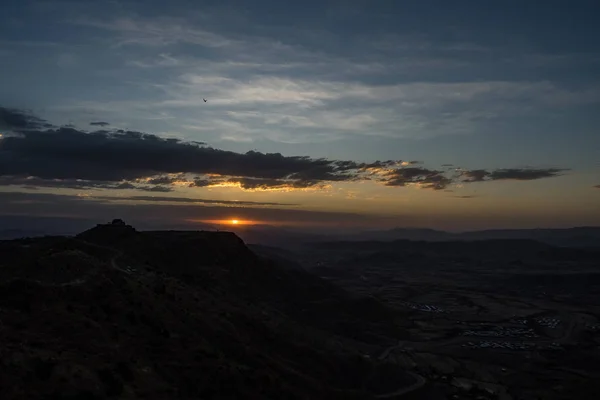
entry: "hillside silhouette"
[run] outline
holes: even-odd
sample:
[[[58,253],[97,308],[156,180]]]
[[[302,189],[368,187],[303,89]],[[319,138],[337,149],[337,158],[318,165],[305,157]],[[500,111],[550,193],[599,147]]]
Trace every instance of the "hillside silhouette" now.
[[[255,254],[234,233],[166,231],[140,232],[116,219],[112,224],[99,225],[74,237],[48,237],[0,242],[0,385],[4,398],[57,399],[145,398],[154,399],[178,398],[227,399],[235,398],[290,399],[324,398],[335,399],[367,399],[413,384],[415,379],[398,366],[377,361],[377,355],[386,347],[408,337],[408,323],[400,312],[383,305],[373,298],[353,295],[303,270],[289,267]]]

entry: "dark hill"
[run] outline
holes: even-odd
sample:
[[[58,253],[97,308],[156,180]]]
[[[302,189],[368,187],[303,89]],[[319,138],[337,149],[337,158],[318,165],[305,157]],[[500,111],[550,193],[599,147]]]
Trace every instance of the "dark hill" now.
[[[254,398],[269,399],[366,399],[383,392],[392,391],[412,382],[412,378],[396,367],[378,363],[364,353],[377,354],[385,347],[406,336],[403,316],[372,299],[355,297],[325,281],[302,270],[291,269],[257,256],[235,234],[224,232],[139,232],[123,223],[98,226],[72,238],[51,237],[0,242],[0,385],[3,399],[91,399],[110,398],[187,399],[191,398],[214,399]]]

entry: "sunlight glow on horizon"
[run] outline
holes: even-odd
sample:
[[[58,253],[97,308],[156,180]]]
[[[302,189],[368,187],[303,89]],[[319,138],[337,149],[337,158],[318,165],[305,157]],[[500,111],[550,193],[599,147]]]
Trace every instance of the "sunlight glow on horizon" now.
[[[209,224],[222,225],[237,226],[246,225],[258,225],[263,224],[266,222],[246,220],[237,218],[228,218],[230,219],[207,220],[189,220],[187,221],[196,222]]]

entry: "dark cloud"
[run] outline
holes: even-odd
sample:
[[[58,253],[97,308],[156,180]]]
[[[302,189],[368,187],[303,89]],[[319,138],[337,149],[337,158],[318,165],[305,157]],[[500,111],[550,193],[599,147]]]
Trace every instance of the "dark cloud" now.
[[[48,193],[7,192],[0,191],[0,201],[4,207],[0,210],[0,214],[5,215],[11,215],[16,210],[20,210],[16,206],[24,204],[27,202],[29,204],[43,204],[48,205],[59,204],[66,207],[61,209],[61,211],[68,211],[68,207],[75,203],[80,203],[84,201],[91,203],[101,203],[103,200],[73,195],[60,195]],[[35,213],[35,210],[31,209],[32,213]]]
[[[319,180],[299,179],[276,179],[264,178],[234,177],[226,178],[220,177],[214,177],[210,178],[195,178],[189,185],[189,187],[204,187],[233,184],[239,185],[242,189],[249,190],[257,190],[280,189],[293,189],[316,188],[321,187],[325,184]]]
[[[91,127],[92,126],[96,126],[105,127],[110,125],[110,123],[101,121],[96,121],[98,122],[90,122]]]
[[[156,186],[141,186],[136,188],[139,190],[150,192],[158,192],[165,193],[173,191],[174,190],[170,187],[158,185]]]
[[[287,188],[302,189],[312,187],[319,185],[321,182],[317,180],[304,179],[292,180],[264,179],[238,177],[227,179],[227,183],[237,183],[244,189],[249,190],[264,189],[262,190],[271,189]]]
[[[174,190],[171,187],[158,185],[156,186],[149,186],[135,185],[129,182],[124,182],[118,183],[107,181],[83,181],[70,179],[66,180],[54,179],[42,179],[34,177],[26,177],[0,176],[0,186],[18,186],[29,189],[50,188],[76,189],[81,190],[106,189],[118,189],[122,190],[129,189],[134,189],[151,192],[170,192]]]
[[[124,182],[119,184],[114,188],[119,189],[136,189],[136,186],[128,182]]]
[[[160,185],[171,184],[175,182],[181,181],[185,181],[186,179],[185,177],[181,175],[176,175],[178,176],[159,176],[151,178],[147,181],[147,183],[155,185]]]
[[[192,183],[189,184],[189,187],[206,187],[211,185],[214,181],[210,179],[195,178]]]
[[[115,218],[121,218],[136,227],[184,224],[188,227],[178,229],[197,229],[204,224],[219,220],[229,220],[233,218],[250,221],[259,224],[286,225],[291,227],[300,226],[333,226],[337,227],[350,226],[380,226],[384,223],[389,223],[388,217],[380,217],[348,212],[313,211],[291,208],[286,204],[251,202],[230,202],[207,199],[202,203],[203,199],[189,201],[184,198],[174,202],[151,196],[125,198],[132,201],[124,201],[122,197],[101,198],[35,193],[0,192],[0,226],[6,216],[26,216],[30,219],[39,218],[57,217],[61,219],[82,220],[88,225],[77,230],[92,227],[95,223],[110,221]],[[407,214],[406,219],[410,220],[413,216]]]
[[[386,186],[406,186],[412,184],[418,184],[423,188],[437,190],[443,190],[454,181],[450,178],[445,176],[443,171],[433,170],[420,167],[409,167],[405,168],[400,168],[392,170],[386,173],[383,181]]]
[[[13,133],[0,141],[0,174],[34,176],[46,179],[72,179],[114,181],[129,181],[162,174],[177,173],[215,174],[226,176],[240,176],[263,179],[286,179],[295,181],[314,182],[329,180],[339,181],[353,179],[353,171],[364,165],[355,162],[315,159],[305,156],[284,156],[278,153],[264,153],[252,151],[243,154],[207,147],[173,138],[161,138],[155,135],[140,132],[123,130],[86,132],[71,128],[61,127],[42,130],[32,123],[22,114],[8,112],[5,119]]]
[[[481,182],[485,180],[490,174],[488,171],[480,169],[476,170],[472,170],[464,171],[460,174],[466,179],[462,180],[465,182]]]
[[[550,168],[546,169],[524,168],[512,168],[510,169],[497,169],[492,171],[480,170],[472,170],[462,171],[460,175],[464,178],[462,182],[480,182],[490,180],[518,180],[525,181],[560,176],[561,172],[567,171],[567,169],[562,169]]]
[[[109,181],[85,181],[73,179],[68,179],[64,180],[60,179],[43,179],[31,176],[30,177],[16,176],[0,176],[0,186],[20,186],[30,188],[37,188],[44,187],[53,188],[76,189],[86,190],[93,189],[135,189],[136,186],[127,182],[118,183]]]
[[[241,201],[204,199],[200,198],[178,197],[152,196],[130,196],[124,197],[102,196],[95,196],[94,199],[105,200],[110,200],[108,201],[117,200],[141,201],[150,202],[166,202],[187,203],[194,204],[198,203],[205,204],[218,204],[227,205],[250,206],[294,206],[299,204],[290,203],[268,202]]]
[[[600,183],[599,185],[595,185],[594,188],[596,188],[600,189]]]
[[[40,129],[53,127],[49,124],[44,120],[39,118],[26,111],[0,107],[0,129]]]
[[[135,189],[152,192],[170,192],[176,183],[188,182],[189,187],[207,187],[222,184],[238,184],[241,188],[251,190],[320,188],[331,182],[371,180],[390,186],[402,187],[412,185],[427,189],[444,190],[457,181],[476,182],[495,180],[531,180],[558,176],[563,169],[500,169],[489,171],[483,169],[462,171],[450,177],[451,170],[442,171],[415,166],[423,162],[392,160],[364,163],[348,160],[332,160],[302,156],[284,156],[279,153],[263,153],[256,151],[239,153],[212,148],[201,142],[188,142],[173,138],[164,138],[151,134],[129,130],[100,130],[89,132],[70,127],[56,127],[29,113],[0,107],[0,124],[9,132],[0,139],[0,185],[20,185],[30,187],[53,187],[77,189]],[[91,122],[92,125],[105,126],[105,122]]]
[[[236,201],[181,197],[153,196],[84,196],[42,193],[8,192],[0,192],[0,204],[4,205],[0,211],[0,215],[26,215],[67,216],[91,218],[100,218],[109,220],[117,216],[129,217],[134,216],[144,219],[179,220],[208,218],[231,217],[231,206],[237,206],[235,213],[240,218],[246,217],[250,219],[297,220],[304,218],[315,220],[322,218],[335,220],[332,216],[348,217],[355,214],[347,213],[338,213],[316,212],[286,208],[298,204],[270,202]],[[198,204],[206,205],[199,208]],[[356,218],[363,218],[357,214]],[[180,203],[175,205],[167,203]]]
[[[490,173],[490,179],[495,180],[535,180],[539,179],[559,176],[561,172],[566,171],[566,169],[556,169],[552,168],[548,169],[537,169],[530,168],[526,169],[499,169],[494,171]]]

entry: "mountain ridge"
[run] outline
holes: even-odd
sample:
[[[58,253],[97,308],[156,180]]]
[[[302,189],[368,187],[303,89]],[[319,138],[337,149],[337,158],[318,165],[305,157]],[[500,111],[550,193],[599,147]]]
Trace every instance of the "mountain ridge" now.
[[[238,236],[230,232],[153,231],[141,232],[122,224],[103,224],[72,237],[50,237],[0,242],[0,312],[2,323],[0,331],[0,382],[6,398],[59,399],[139,398],[299,398],[368,399],[412,384],[415,380],[398,367],[375,361],[376,355],[385,347],[408,335],[402,314],[372,299],[353,295],[307,272],[282,267],[253,253]]]

